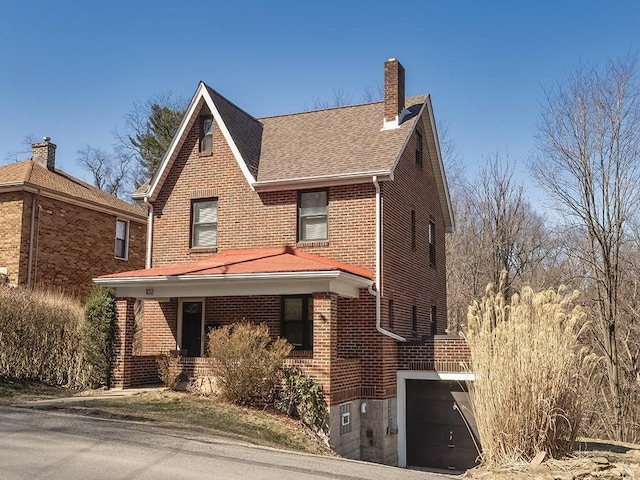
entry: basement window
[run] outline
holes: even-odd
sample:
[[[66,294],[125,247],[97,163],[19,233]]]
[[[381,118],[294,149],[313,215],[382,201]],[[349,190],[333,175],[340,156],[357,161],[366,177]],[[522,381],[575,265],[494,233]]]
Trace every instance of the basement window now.
[[[344,435],[352,431],[351,424],[351,403],[346,403],[339,406],[340,420],[340,435]]]

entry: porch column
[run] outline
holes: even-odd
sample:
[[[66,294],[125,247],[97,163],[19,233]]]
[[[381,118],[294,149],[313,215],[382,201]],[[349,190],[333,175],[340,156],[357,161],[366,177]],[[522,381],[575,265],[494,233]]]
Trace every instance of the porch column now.
[[[338,305],[338,294],[334,293],[313,293],[313,357],[314,369],[320,377],[328,403],[330,403],[331,387],[331,368],[337,359],[338,326],[337,325],[338,315],[337,311]]]
[[[118,298],[116,301],[116,320],[113,350],[113,360],[110,385],[111,388],[126,388],[132,386],[133,362],[133,337],[135,329],[135,313],[134,308],[135,302],[135,298]]]

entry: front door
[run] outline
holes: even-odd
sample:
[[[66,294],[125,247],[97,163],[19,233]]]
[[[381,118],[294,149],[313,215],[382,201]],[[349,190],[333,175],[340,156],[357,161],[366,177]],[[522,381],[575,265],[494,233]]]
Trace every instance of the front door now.
[[[184,355],[192,357],[202,356],[202,341],[203,319],[203,301],[184,301],[182,304],[182,318],[181,341],[180,350],[187,350]]]

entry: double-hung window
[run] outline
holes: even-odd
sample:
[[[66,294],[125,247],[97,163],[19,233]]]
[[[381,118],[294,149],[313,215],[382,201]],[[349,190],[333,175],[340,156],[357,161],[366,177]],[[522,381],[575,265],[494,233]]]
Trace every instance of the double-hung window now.
[[[215,247],[217,244],[217,230],[218,198],[211,198],[207,199],[192,200],[191,233],[191,247]]]
[[[128,246],[129,228],[129,224],[127,221],[118,219],[116,222],[115,243],[114,256],[119,259],[128,259]]]
[[[305,296],[288,296],[282,297],[282,313],[281,336],[294,346],[295,349],[310,350],[313,348],[313,299],[311,295]]]
[[[298,210],[298,237],[299,241],[307,241],[328,240],[328,190],[324,190],[304,191],[299,193]]]

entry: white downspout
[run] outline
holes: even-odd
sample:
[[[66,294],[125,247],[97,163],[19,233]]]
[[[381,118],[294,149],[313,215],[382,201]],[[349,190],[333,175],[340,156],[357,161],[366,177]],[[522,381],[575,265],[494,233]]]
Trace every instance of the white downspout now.
[[[33,256],[35,225],[36,205],[38,193],[34,193],[32,198],[31,211],[30,235],[29,240],[28,265],[27,286],[31,286],[32,281],[33,261]]]
[[[150,270],[152,262],[152,250],[153,228],[153,205],[148,202],[148,198],[145,196],[143,201],[147,204],[148,210],[147,233],[147,240],[146,257],[145,268]]]
[[[380,290],[381,268],[381,199],[380,186],[377,180],[377,176],[371,177],[376,190],[376,226],[375,230],[376,240],[376,255],[375,278],[375,290],[370,286],[368,292],[376,298],[376,330],[384,335],[388,336],[398,341],[404,342],[408,341],[405,338],[395,334],[385,329],[381,325],[381,294]]]

